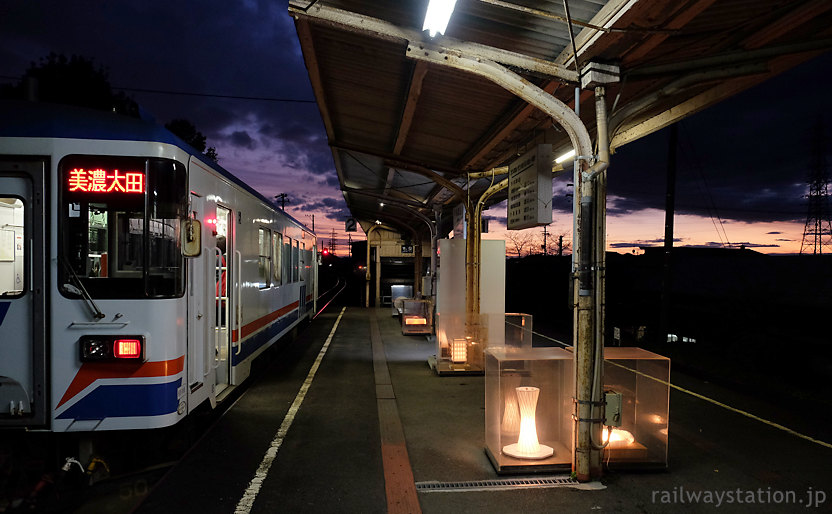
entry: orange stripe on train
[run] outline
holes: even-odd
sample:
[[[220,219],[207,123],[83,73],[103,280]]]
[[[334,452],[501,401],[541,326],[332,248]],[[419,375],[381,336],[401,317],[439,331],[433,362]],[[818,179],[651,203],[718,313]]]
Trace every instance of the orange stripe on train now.
[[[256,331],[266,326],[281,317],[299,307],[299,302],[296,301],[256,320],[243,326],[241,331],[243,339],[244,338]],[[232,334],[232,341],[236,342],[238,341],[237,332],[235,329]]]
[[[95,381],[99,379],[118,378],[171,376],[182,372],[184,368],[184,355],[175,359],[166,361],[146,362],[137,367],[136,364],[119,362],[83,363],[76,375],[56,407],[59,407]]]

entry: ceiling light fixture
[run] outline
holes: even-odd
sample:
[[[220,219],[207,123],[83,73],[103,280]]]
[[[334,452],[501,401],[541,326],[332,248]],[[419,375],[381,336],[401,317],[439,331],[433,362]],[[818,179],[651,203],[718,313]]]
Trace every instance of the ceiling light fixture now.
[[[428,30],[431,38],[435,37],[437,33],[444,34],[456,3],[456,0],[430,0],[426,12],[423,30]]]
[[[573,149],[556,158],[555,163],[559,164],[574,157],[575,155],[575,150]]]

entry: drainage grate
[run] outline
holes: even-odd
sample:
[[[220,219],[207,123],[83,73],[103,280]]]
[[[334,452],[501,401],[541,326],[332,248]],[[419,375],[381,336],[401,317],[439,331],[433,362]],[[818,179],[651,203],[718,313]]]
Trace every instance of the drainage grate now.
[[[520,478],[457,482],[444,482],[432,481],[415,483],[417,492],[451,492],[482,491],[510,490],[534,488],[546,488],[576,486],[580,485],[578,481],[568,476],[560,477]]]

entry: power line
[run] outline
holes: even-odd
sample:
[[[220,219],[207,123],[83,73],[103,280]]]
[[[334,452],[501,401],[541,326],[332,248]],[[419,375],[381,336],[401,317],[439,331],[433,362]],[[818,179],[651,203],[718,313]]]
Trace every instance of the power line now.
[[[304,103],[315,104],[316,100],[282,98],[276,97],[263,97],[235,95],[204,93],[150,89],[138,88],[129,88],[112,86],[112,89],[116,90],[145,93],[175,95],[201,97],[231,99],[291,103]]]
[[[132,88],[115,86],[111,86],[111,89],[115,90],[144,93],[173,95],[198,97],[231,99],[257,101],[263,101],[287,103],[302,103],[315,104],[316,100],[273,97],[265,97],[241,95],[234,95],[214,93],[205,93],[143,88]],[[0,75],[0,79],[18,80],[22,80],[22,77],[18,77],[5,75]]]

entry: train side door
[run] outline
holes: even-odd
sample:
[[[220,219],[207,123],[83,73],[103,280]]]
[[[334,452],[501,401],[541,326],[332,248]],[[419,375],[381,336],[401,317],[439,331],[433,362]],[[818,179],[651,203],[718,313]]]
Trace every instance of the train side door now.
[[[214,261],[214,275],[213,279],[215,295],[215,311],[216,327],[214,331],[214,348],[216,375],[216,393],[218,394],[229,385],[230,381],[233,322],[232,288],[234,287],[234,278],[233,240],[234,220],[232,211],[221,206],[217,206],[216,218],[217,222],[217,246],[213,249]]]
[[[45,252],[44,179],[47,162],[42,160],[24,160],[18,161],[2,159],[0,163],[0,426],[43,426],[47,424],[46,358],[45,299]]]
[[[194,408],[206,398],[211,398],[210,386],[214,381],[211,376],[213,359],[214,301],[214,270],[215,252],[213,246],[213,237],[207,237],[213,229],[212,224],[203,223],[202,249],[199,257],[189,259],[188,278],[188,378],[190,400],[189,405]],[[207,205],[204,198],[192,192],[190,197],[191,213],[198,220],[211,219],[213,213],[206,211]]]

